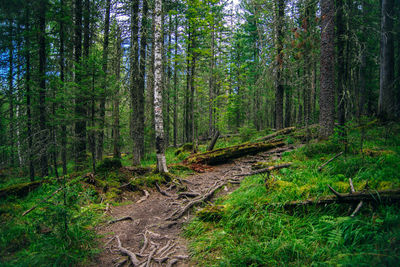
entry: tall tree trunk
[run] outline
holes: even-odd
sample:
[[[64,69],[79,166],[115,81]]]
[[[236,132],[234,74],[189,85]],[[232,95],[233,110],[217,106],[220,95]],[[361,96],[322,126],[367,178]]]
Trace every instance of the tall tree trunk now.
[[[348,90],[347,86],[348,86],[346,78],[346,64],[347,64],[345,55],[346,51],[346,41],[347,37],[345,20],[344,13],[345,6],[344,5],[343,0],[336,0],[336,25],[337,30],[336,34],[337,40],[337,63],[338,67],[337,76],[337,85],[336,83],[337,90],[338,120],[340,126],[344,126],[345,122],[345,90]]]
[[[33,143],[32,126],[31,103],[31,86],[30,88],[31,80],[31,61],[30,50],[31,48],[30,43],[30,39],[29,35],[25,35],[25,49],[26,47],[25,56],[26,64],[25,75],[26,101],[27,126],[28,150],[29,177],[31,181],[34,181],[35,172],[34,168],[33,159]],[[27,33],[31,32],[30,31],[30,25],[29,21],[30,17],[30,12],[29,5],[28,3],[25,12],[25,28]]]
[[[320,80],[321,89],[320,96],[320,109],[319,126],[320,124],[319,133],[319,137],[322,139],[328,138],[333,132],[334,126],[334,99],[335,77],[334,69],[335,65],[334,56],[334,0],[321,0],[321,43]]]
[[[45,104],[46,96],[46,46],[46,18],[47,4],[47,0],[41,2],[39,9],[39,41],[38,39],[39,47],[39,117],[40,135],[40,139],[42,143],[42,150],[40,154],[40,158],[41,174],[43,177],[48,176],[48,169],[47,146],[47,140],[48,131],[46,123],[46,102]]]
[[[165,153],[165,142],[163,125],[162,102],[162,26],[161,22],[162,10],[162,0],[155,0],[154,16],[155,24],[155,30],[154,34],[155,38],[154,43],[155,48],[154,53],[154,106],[155,122],[156,144],[157,166],[158,172],[163,173],[168,172],[166,164]]]
[[[381,31],[381,41],[380,64],[380,87],[378,105],[378,117],[384,121],[393,119],[394,109],[394,96],[393,92],[394,80],[394,48],[393,27],[394,5],[394,0],[382,0]]]
[[[283,103],[284,89],[282,76],[283,60],[283,34],[284,36],[283,27],[283,22],[285,6],[285,0],[278,0],[277,13],[277,23],[276,36],[277,58],[276,83],[275,109],[276,122],[276,129],[283,129]]]
[[[291,114],[292,104],[291,106],[292,100],[292,88],[290,88],[288,87],[285,92],[285,127],[290,127],[291,125]]]
[[[113,158],[121,158],[120,145],[120,115],[119,111],[120,101],[120,97],[119,93],[120,89],[120,78],[121,62],[123,54],[122,51],[122,34],[120,29],[118,26],[117,31],[116,53],[115,58],[115,73],[117,85],[113,103],[113,148],[114,146],[113,153]]]
[[[209,129],[208,133],[209,137],[212,137],[214,133],[213,117],[213,113],[214,107],[213,109],[214,103],[214,90],[215,92],[214,85],[214,76],[215,56],[215,31],[214,18],[212,18],[211,27],[211,53],[210,68],[209,89]]]
[[[139,0],[134,0],[131,4],[131,23],[130,27],[131,33],[130,70],[130,90],[132,113],[133,136],[133,165],[140,165],[141,156],[140,152],[140,148],[138,143],[137,136],[139,135],[138,130],[138,121],[137,117],[139,105],[138,104],[138,66],[138,62],[139,48],[138,44],[139,18],[138,14],[139,12]]]
[[[65,91],[65,70],[64,39],[65,38],[64,33],[65,29],[64,18],[65,14],[64,0],[60,0],[60,16],[59,25],[60,29],[59,33],[60,39],[60,50],[59,54],[60,60],[59,65],[60,63],[60,77],[61,85],[63,89],[63,95],[65,94],[64,89]],[[63,175],[67,175],[67,135],[66,118],[64,117],[61,124],[61,155],[62,163]],[[62,100],[61,110],[65,109],[64,103],[66,102],[65,96]]]
[[[175,37],[174,58],[174,101],[173,105],[174,109],[173,120],[173,139],[174,147],[177,147],[177,126],[178,114],[177,110],[178,102],[178,93],[177,76],[178,72],[177,67],[177,61],[178,41],[178,15],[175,15]]]
[[[13,63],[14,55],[13,32],[13,22],[14,21],[10,20],[9,29],[10,38],[9,43],[10,41],[9,46],[8,51],[9,49],[8,74],[8,87],[9,109],[9,145],[10,149],[9,162],[12,167],[15,163],[14,158],[15,160],[14,151],[14,84],[13,86],[14,80],[14,61]]]
[[[141,38],[140,41],[140,54],[138,82],[137,100],[137,104],[138,104],[136,109],[137,113],[136,117],[137,119],[135,135],[136,134],[134,141],[136,143],[135,147],[137,147],[137,158],[141,160],[144,155],[144,140],[145,108],[145,84],[146,62],[146,54],[147,40],[148,22],[147,18],[148,14],[148,5],[147,1],[143,1],[142,15],[142,19],[140,33]]]
[[[86,159],[86,110],[85,95],[81,87],[81,70],[82,42],[82,0],[75,0],[75,38],[74,42],[75,56],[75,61],[76,65],[75,70],[75,83],[77,87],[76,89],[75,104],[75,113],[76,117],[75,128],[75,165],[76,170],[82,170],[84,167],[84,163]]]
[[[166,50],[166,65],[167,71],[165,88],[166,90],[165,94],[166,98],[165,100],[166,106],[166,115],[164,116],[165,120],[165,143],[166,147],[168,147],[170,142],[170,110],[171,80],[172,72],[171,65],[172,51],[171,44],[172,28],[173,24],[171,20],[173,16],[169,15],[169,19],[168,40],[168,45]]]
[[[110,15],[111,0],[106,0],[105,26],[104,30],[103,53],[103,60],[102,64],[103,76],[104,74],[100,100],[99,117],[99,131],[98,136],[97,151],[96,156],[98,160],[102,160],[103,155],[103,151],[105,119],[105,108],[106,98],[107,82],[108,74],[107,76],[108,68],[108,55],[109,37]]]

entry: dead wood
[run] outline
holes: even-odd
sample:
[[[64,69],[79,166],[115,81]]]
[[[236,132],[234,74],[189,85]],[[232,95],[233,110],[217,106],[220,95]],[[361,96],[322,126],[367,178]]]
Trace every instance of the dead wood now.
[[[35,189],[44,183],[48,183],[50,181],[48,180],[39,180],[41,181],[36,181],[11,185],[11,186],[0,189],[0,199],[8,196],[13,195],[21,197],[26,196],[27,194]]]
[[[45,202],[51,198],[52,197],[59,192],[65,188],[63,187],[61,187],[59,188],[50,195],[45,198],[42,200],[36,205],[25,211],[22,215],[23,216],[27,215],[29,213],[35,209],[41,204]]]
[[[207,151],[212,151],[217,141],[219,136],[220,136],[220,132],[217,130],[214,135],[207,149]]]
[[[260,142],[258,143],[247,143],[230,147],[222,148],[207,152],[195,154],[192,155],[187,158],[186,162],[190,164],[206,164],[215,165],[225,163],[236,158],[243,157],[243,156],[256,154],[260,152],[267,151],[274,148],[283,146],[286,144],[283,142],[274,142],[270,143]]]
[[[329,190],[336,192],[335,194],[319,198],[313,198],[301,201],[295,201],[289,202],[283,205],[284,208],[290,208],[302,206],[313,205],[318,205],[318,206],[335,203],[358,203],[362,201],[364,202],[383,203],[399,203],[400,199],[400,188],[387,190],[358,192],[342,194],[339,193],[332,188]]]
[[[218,184],[210,190],[205,194],[194,199],[187,204],[186,203],[185,207],[180,210],[176,211],[167,219],[165,220],[176,220],[180,218],[186,212],[192,207],[209,199],[214,193],[217,190],[226,184],[226,182],[221,182],[223,183]]]
[[[328,164],[343,154],[343,152],[341,152],[337,154],[333,157],[327,161],[318,168],[318,171],[320,171]]]
[[[261,141],[266,141],[271,140],[271,139],[280,135],[285,135],[290,133],[296,130],[296,127],[289,127],[277,131],[273,133],[266,136],[262,137],[256,140]]]
[[[108,224],[112,224],[118,222],[126,220],[133,220],[131,221],[135,220],[130,216],[127,216],[123,217],[115,219],[109,221]]]
[[[284,164],[272,166],[258,170],[249,173],[234,175],[237,176],[248,176],[258,174],[264,173],[268,173],[274,170],[278,170],[283,168],[287,168],[291,166],[293,164],[291,163],[286,163]]]
[[[159,183],[155,183],[155,186],[156,188],[159,192],[160,193],[165,196],[170,197],[172,196],[166,192],[167,191],[162,190],[158,184]]]
[[[122,246],[121,242],[119,238],[119,236],[114,237],[117,239],[118,246],[118,250],[124,255],[127,255],[134,266],[138,266],[141,262],[139,261],[134,253],[123,247]]]

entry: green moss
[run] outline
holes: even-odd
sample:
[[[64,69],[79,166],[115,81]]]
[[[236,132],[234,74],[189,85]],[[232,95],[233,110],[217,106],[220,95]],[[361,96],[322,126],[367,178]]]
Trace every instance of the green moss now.
[[[24,196],[44,183],[50,182],[47,180],[39,180],[41,181],[36,181],[11,185],[11,186],[0,189],[0,198],[3,198],[11,195],[15,195],[20,197]]]
[[[184,152],[189,152],[193,150],[193,144],[191,143],[186,143],[180,147],[175,151],[175,155],[177,156]]]
[[[119,201],[117,202],[121,201],[121,195],[122,191],[116,188],[111,188],[106,192],[105,197],[106,195],[106,199],[113,201]]]
[[[222,205],[209,205],[197,211],[196,214],[201,220],[206,221],[218,221],[221,219],[224,212],[226,208],[226,206]]]

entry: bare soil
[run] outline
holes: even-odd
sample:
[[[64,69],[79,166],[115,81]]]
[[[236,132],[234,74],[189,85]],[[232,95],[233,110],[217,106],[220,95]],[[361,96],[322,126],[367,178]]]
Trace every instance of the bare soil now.
[[[100,241],[102,251],[92,264],[92,266],[127,266],[132,265],[130,259],[119,250],[116,235],[120,240],[122,246],[135,254],[140,262],[139,266],[192,266],[196,264],[190,262],[190,255],[187,242],[181,235],[183,224],[189,221],[193,215],[193,207],[184,213],[181,217],[175,220],[171,219],[171,215],[180,210],[191,201],[199,197],[179,197],[179,192],[177,188],[168,188],[168,185],[160,185],[161,189],[171,196],[162,195],[156,188],[148,188],[149,197],[145,198],[145,192],[138,192],[125,196],[128,204],[113,206],[108,209],[107,214],[116,219],[128,216],[133,220],[123,220],[111,224],[107,223],[98,227],[97,232],[103,236]],[[193,192],[204,195],[217,185],[224,184],[213,196],[214,198],[225,194],[229,194],[239,186],[227,182],[233,179],[237,181],[244,178],[234,175],[249,173],[253,163],[261,161],[273,161],[280,157],[281,153],[292,149],[292,147],[284,147],[250,156],[243,157],[229,163],[208,168],[206,172],[192,175],[183,179],[183,184],[187,186],[186,192]],[[148,260],[151,253],[153,259]]]

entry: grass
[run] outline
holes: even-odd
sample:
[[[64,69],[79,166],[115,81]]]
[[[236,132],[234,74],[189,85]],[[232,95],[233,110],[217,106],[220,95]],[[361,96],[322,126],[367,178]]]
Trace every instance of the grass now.
[[[283,169],[274,174],[275,180],[264,184],[265,176],[257,175],[247,177],[238,189],[231,194],[215,201],[219,204],[225,208],[216,221],[196,218],[187,225],[184,234],[190,241],[190,247],[194,264],[201,266],[293,266],[368,266],[372,265],[387,266],[396,266],[400,258],[400,210],[398,205],[376,207],[365,205],[355,219],[348,216],[348,205],[332,205],[323,208],[313,207],[289,212],[268,204],[298,200],[330,194],[327,185],[331,185],[340,192],[349,192],[348,177],[353,179],[356,190],[364,189],[367,180],[370,187],[376,189],[385,189],[399,187],[400,183],[400,142],[399,127],[397,124],[390,135],[385,135],[386,128],[377,126],[368,130],[363,150],[382,151],[370,157],[360,152],[360,136],[357,130],[349,131],[348,140],[348,153],[332,162],[321,172],[316,171],[321,164],[343,149],[336,135],[329,141],[307,145],[296,151],[284,154],[280,162],[293,162],[293,168]]]

